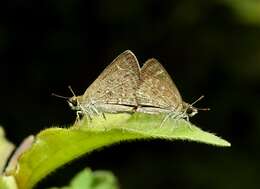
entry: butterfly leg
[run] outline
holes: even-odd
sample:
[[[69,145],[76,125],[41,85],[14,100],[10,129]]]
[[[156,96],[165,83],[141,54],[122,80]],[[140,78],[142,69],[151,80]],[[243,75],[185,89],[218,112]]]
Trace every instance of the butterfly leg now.
[[[92,108],[95,113],[96,114],[100,116],[101,114],[102,116],[106,121],[106,117],[104,113],[105,112],[98,111],[98,110],[95,106],[93,103]]]
[[[102,112],[102,116],[106,121],[106,117],[104,112]]]
[[[185,113],[187,112],[185,112],[180,115],[182,119],[183,117],[188,123],[189,129],[192,130],[193,130],[191,126],[191,124],[189,120],[189,116]]]
[[[168,113],[161,122],[160,127],[161,128],[162,128],[165,122],[170,118],[171,114],[172,113]]]
[[[93,104],[91,107],[93,114],[92,112],[93,115],[102,116],[105,121],[107,119],[105,113],[101,111],[99,111]],[[104,127],[105,130],[108,130],[106,129],[108,128]]]
[[[182,113],[175,112],[177,113],[172,113],[172,118],[176,120],[176,124],[181,118],[182,120]],[[173,127],[173,129],[178,127],[177,123],[176,126]]]
[[[80,121],[80,115],[82,115],[82,112],[80,111],[76,111],[76,118],[75,123],[79,123]]]
[[[177,120],[178,119],[183,119],[188,122],[189,129],[192,130],[193,130],[189,121],[189,116],[185,113],[187,112],[183,112],[176,115]]]
[[[81,119],[82,113],[81,111],[76,111],[76,118],[73,125],[77,127],[78,127]]]
[[[90,128],[91,127],[91,123],[93,118],[92,119],[92,114],[94,114],[90,111],[92,110],[87,106],[88,107],[81,107],[82,111],[82,114],[85,118],[86,116],[87,124]]]
[[[91,117],[90,113],[86,113],[87,119],[87,124],[89,127],[93,127],[91,125],[92,121],[92,117]]]
[[[186,117],[185,116],[187,123],[188,121],[188,123],[189,128],[192,132],[193,130],[191,126],[191,122],[189,120],[189,116],[187,114]]]

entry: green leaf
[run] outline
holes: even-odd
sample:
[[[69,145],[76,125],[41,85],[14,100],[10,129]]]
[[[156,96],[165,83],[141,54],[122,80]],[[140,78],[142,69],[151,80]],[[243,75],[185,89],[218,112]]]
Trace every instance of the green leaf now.
[[[164,117],[163,115],[148,115],[139,113],[134,115],[124,114],[106,114],[106,120],[102,117],[96,117],[90,122],[85,119],[72,127],[68,128],[53,128],[47,129],[41,132],[36,136],[36,140],[32,146],[32,148],[27,151],[19,158],[18,165],[19,169],[16,171],[15,176],[20,189],[30,189],[40,180],[48,174],[68,162],[94,150],[117,143],[121,141],[126,141],[140,139],[154,139],[177,140],[177,139],[195,141],[220,146],[230,146],[230,143],[214,135],[204,131],[184,120],[167,119],[161,127],[160,126]]]
[[[117,181],[113,174],[111,172],[107,171],[97,171],[93,172],[89,169],[84,169],[84,170],[77,174],[72,180],[69,186],[67,186],[60,188],[61,189],[117,189],[118,187]],[[49,189],[59,189],[58,187],[53,187]]]

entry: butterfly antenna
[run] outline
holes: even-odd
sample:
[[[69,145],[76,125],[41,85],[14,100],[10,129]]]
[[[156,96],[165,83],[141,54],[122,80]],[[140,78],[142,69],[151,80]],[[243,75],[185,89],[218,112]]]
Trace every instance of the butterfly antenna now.
[[[211,109],[209,108],[196,108],[197,110],[204,111],[209,111]]]
[[[71,92],[73,95],[73,96],[76,100],[77,104],[79,104],[79,103],[78,99],[71,86],[69,85],[68,87]],[[72,104],[74,100],[72,100],[72,98],[69,98],[69,100]]]
[[[201,95],[200,97],[191,104],[190,103],[190,107],[191,107],[199,101],[204,98],[204,95]],[[211,109],[209,108],[201,108],[193,107],[196,108],[198,110],[204,111],[208,111]]]
[[[51,95],[59,98],[66,99],[66,100],[70,98],[68,97],[63,96],[53,93]]]
[[[71,86],[69,85],[68,87],[71,92],[73,95],[73,96],[77,97],[76,96]]]
[[[192,106],[205,97],[203,96],[205,95],[201,95],[199,98],[189,105],[191,105]]]

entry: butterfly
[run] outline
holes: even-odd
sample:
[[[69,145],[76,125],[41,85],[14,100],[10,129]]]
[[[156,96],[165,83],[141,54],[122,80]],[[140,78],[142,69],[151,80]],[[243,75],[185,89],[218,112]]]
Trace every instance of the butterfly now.
[[[151,114],[157,114],[162,113],[166,114],[165,121],[169,117],[180,118],[184,118],[188,119],[198,113],[198,110],[209,110],[205,108],[204,109],[196,108],[193,105],[200,100],[205,96],[201,96],[201,97],[191,104],[189,104],[183,101],[179,91],[175,84],[168,73],[160,63],[157,59],[152,58],[152,59],[147,60],[141,69],[140,78],[140,82],[137,89],[136,94],[137,100],[139,107],[137,108],[137,112],[141,112]]]
[[[113,60],[111,64],[107,66],[104,70],[92,84],[88,87],[83,95],[79,96],[75,95],[71,88],[70,89],[74,96],[70,98],[61,96],[54,94],[54,95],[59,97],[66,98],[68,103],[72,109],[77,112],[77,119],[82,115],[87,115],[91,119],[96,115],[104,115],[104,113],[111,113],[134,112],[137,106],[137,103],[135,94],[140,78],[140,67],[138,61],[136,57],[130,50],[126,50]]]

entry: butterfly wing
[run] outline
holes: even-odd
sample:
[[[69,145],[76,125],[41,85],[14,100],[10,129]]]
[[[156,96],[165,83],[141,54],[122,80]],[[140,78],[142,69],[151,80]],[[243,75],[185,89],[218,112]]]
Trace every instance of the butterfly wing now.
[[[138,104],[141,106],[148,106],[157,107],[163,109],[177,109],[182,107],[182,99],[180,94],[176,86],[167,72],[163,67],[156,59],[152,58],[152,59],[147,60],[141,69],[140,82],[140,84],[136,93],[137,99]]]
[[[85,92],[83,96],[83,100],[90,100],[95,103],[113,104],[137,106],[135,94],[140,77],[140,69],[138,61],[134,54],[129,50],[127,50],[121,54],[116,58],[114,59],[112,63],[105,68],[105,69],[98,77],[88,88]]]

